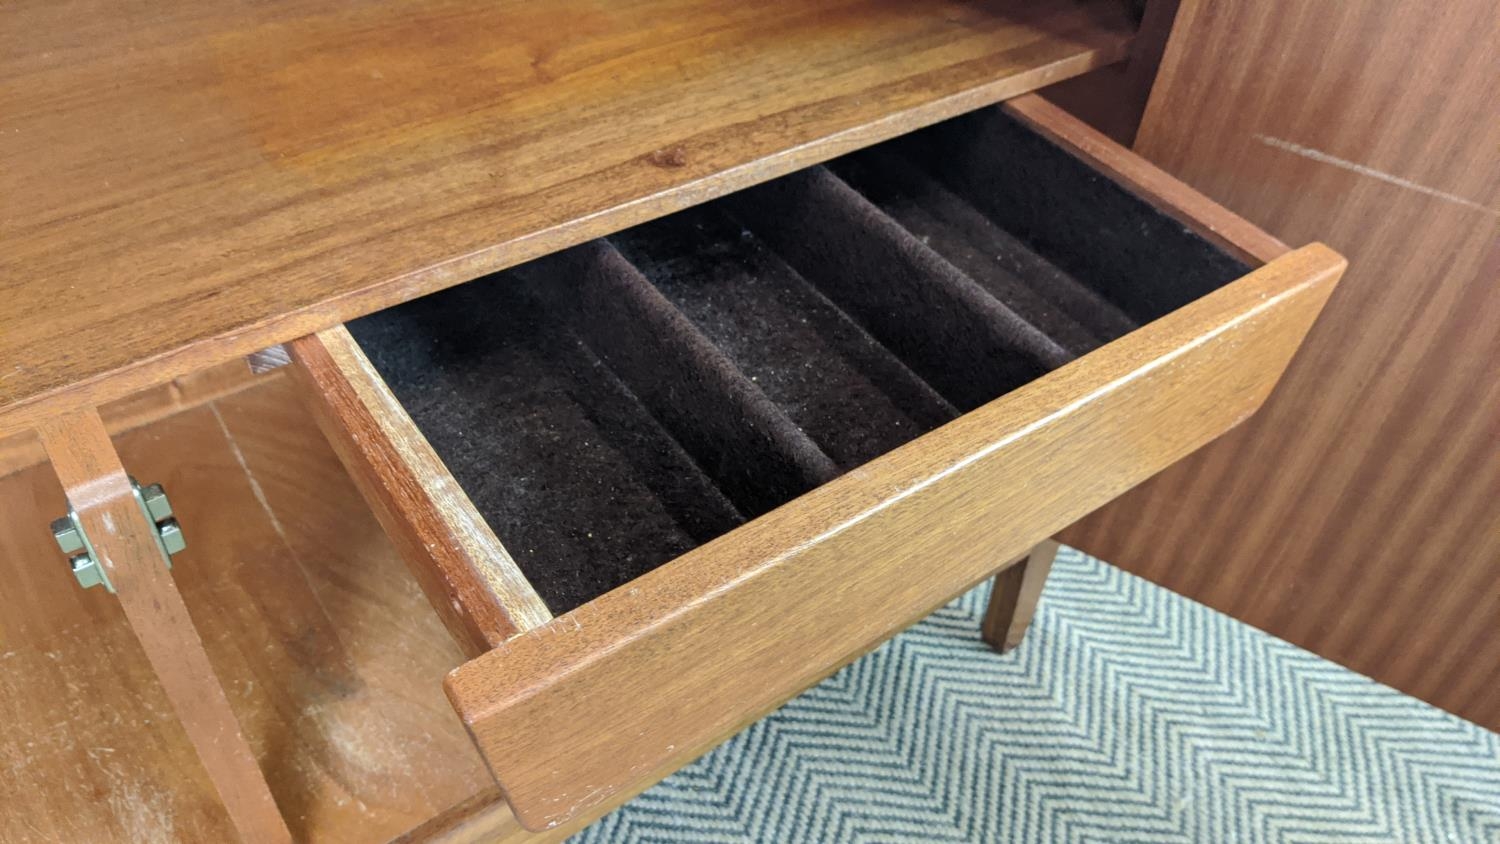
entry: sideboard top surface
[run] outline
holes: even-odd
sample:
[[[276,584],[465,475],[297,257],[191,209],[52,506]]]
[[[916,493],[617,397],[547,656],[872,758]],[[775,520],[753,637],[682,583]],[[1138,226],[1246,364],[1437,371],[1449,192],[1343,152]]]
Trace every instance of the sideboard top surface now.
[[[996,2],[636,0],[630,2],[427,0],[365,4],[212,2],[172,5],[50,0],[6,5],[0,20],[0,433],[30,426],[53,412],[102,401],[641,221],[1121,58],[1135,32],[1125,4],[1116,0]]]

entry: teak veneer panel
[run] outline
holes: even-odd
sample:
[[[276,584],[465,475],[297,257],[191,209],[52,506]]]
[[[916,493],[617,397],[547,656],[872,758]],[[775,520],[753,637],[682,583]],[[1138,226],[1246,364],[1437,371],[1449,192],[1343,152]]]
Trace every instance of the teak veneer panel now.
[[[1492,729],[1500,729],[1500,326],[1500,16],[1492,0],[1454,0],[1444,3],[1331,3],[1314,0],[1184,0],[1136,146],[1141,154],[1292,243],[1315,236],[1350,257],[1351,269],[1265,409],[1246,426],[1096,514],[1063,537],[1072,544],[1341,664]]]
[[[0,13],[0,198],[0,433],[29,427],[59,410],[85,407],[662,214],[1123,58],[1135,31],[1125,5],[1117,0],[996,2],[856,0],[833,4],[637,0],[619,3],[432,0],[333,7],[291,0],[247,5],[224,0],[179,6],[40,1],[7,4]]]
[[[475,793],[493,793],[488,774],[441,690],[442,676],[463,660],[304,407],[290,378],[273,378],[114,437],[122,462],[137,478],[164,483],[189,537],[171,572],[295,841],[359,843],[388,840]],[[6,585],[0,624],[0,731],[0,842],[227,842],[235,839],[230,821],[124,616],[119,599],[99,589],[79,590],[47,528],[49,520],[65,510],[64,494],[51,467],[43,463],[0,478],[0,510],[8,519],[0,538],[0,573]]]
[[[280,376],[279,370],[259,375],[253,373],[244,359],[236,358],[124,397],[96,408],[111,437],[149,424]],[[45,462],[48,458],[34,430],[25,430],[0,438],[0,477]]]
[[[159,542],[96,410],[54,419],[39,429],[40,438],[91,549],[112,584],[125,615],[241,839],[247,842],[291,842],[291,836],[233,710],[159,548]]]
[[[1040,541],[1241,421],[1263,401],[1343,270],[1343,259],[1314,244],[1293,252],[1223,288],[965,416],[460,667],[449,677],[447,689],[523,824],[540,829],[585,815],[620,793],[643,789],[1030,549]]]

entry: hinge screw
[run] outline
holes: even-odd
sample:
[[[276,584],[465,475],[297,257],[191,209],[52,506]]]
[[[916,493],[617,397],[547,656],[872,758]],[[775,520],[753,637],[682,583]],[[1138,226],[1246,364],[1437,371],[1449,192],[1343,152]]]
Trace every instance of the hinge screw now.
[[[74,513],[70,507],[68,515],[54,521],[51,526],[54,537],[59,547],[68,558],[71,571],[81,587],[86,589],[102,585],[112,594],[115,590]],[[131,479],[135,494],[142,511],[158,535],[165,565],[171,568],[171,557],[185,549],[186,543],[180,524],[173,516],[171,505],[161,484],[153,484],[143,487]]]
[[[160,523],[172,517],[172,510],[164,490],[160,484],[153,484],[139,488],[141,497],[153,522]]]
[[[174,555],[184,550],[186,543],[180,526],[177,520],[169,518],[158,524],[159,533],[168,554]]]
[[[53,521],[51,527],[54,537],[64,554],[72,555],[84,549],[84,544],[81,532],[74,526],[70,517],[63,517]]]
[[[108,586],[100,565],[86,553],[80,553],[70,559],[70,565],[73,575],[82,588],[86,589],[101,585]]]

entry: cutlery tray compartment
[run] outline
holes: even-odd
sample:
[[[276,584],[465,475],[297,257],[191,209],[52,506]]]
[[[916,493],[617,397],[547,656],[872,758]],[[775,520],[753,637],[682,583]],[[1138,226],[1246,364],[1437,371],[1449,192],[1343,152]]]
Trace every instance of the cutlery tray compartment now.
[[[998,109],[989,109],[365,318],[347,325],[365,354],[553,613],[565,612],[1247,273],[1245,265]]]

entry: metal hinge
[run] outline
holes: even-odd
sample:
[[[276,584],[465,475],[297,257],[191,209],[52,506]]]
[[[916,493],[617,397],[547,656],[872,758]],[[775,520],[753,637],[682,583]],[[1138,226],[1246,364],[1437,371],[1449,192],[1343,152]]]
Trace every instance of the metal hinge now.
[[[51,526],[54,537],[64,554],[68,556],[72,572],[83,589],[101,585],[112,595],[115,589],[97,556],[77,514],[70,505],[68,515],[55,520]],[[152,527],[165,565],[171,569],[171,556],[185,549],[185,542],[180,525],[173,516],[169,501],[160,483],[143,487],[130,477],[133,494],[147,521]]]

